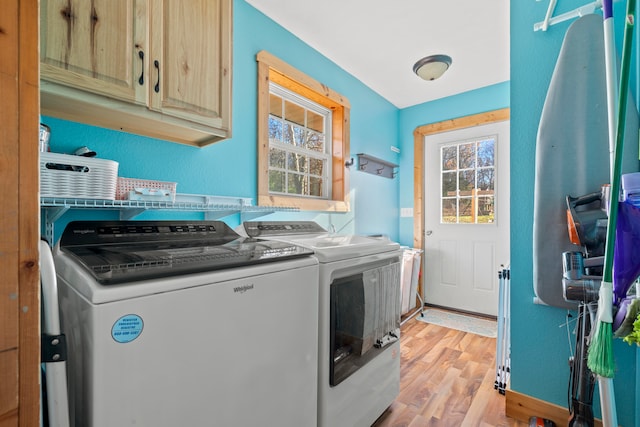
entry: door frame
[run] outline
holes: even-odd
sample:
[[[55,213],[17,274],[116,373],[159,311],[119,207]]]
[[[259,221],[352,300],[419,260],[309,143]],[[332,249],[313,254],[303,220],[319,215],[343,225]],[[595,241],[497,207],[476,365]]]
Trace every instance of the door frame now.
[[[3,96],[0,112],[0,148],[3,158],[0,176],[5,188],[0,197],[3,237],[0,243],[0,267],[5,279],[0,284],[0,317],[3,321],[0,336],[0,426],[39,426],[40,412],[40,310],[39,249],[40,228],[38,147],[36,143],[39,131],[39,55],[38,50],[39,0],[11,0],[3,3],[4,11],[0,21],[0,43],[3,47],[0,66],[0,92]]]
[[[425,199],[424,184],[425,175],[424,170],[424,143],[425,137],[436,134],[504,121],[510,119],[510,108],[505,108],[482,113],[471,115],[420,126],[413,131],[414,139],[414,212],[413,234],[414,238],[413,247],[425,250],[424,243],[425,239],[423,203]],[[423,296],[423,274],[420,274],[418,292]]]

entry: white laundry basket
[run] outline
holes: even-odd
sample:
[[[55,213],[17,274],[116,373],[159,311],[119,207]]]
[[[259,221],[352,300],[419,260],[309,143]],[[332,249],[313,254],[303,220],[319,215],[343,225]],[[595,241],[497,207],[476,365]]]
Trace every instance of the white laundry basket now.
[[[409,248],[404,248],[401,270],[401,315],[403,315],[415,307],[421,262],[421,256],[422,250]]]
[[[111,160],[91,158],[64,154],[43,152],[40,156],[40,197],[49,197],[95,199],[106,199],[111,200],[115,199],[118,168],[118,163]]]

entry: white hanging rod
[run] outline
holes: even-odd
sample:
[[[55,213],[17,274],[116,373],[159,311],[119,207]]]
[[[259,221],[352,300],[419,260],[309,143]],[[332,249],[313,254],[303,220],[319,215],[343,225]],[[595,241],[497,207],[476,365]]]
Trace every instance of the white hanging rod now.
[[[541,30],[546,31],[549,26],[571,19],[584,16],[584,15],[594,13],[596,9],[602,8],[602,0],[597,0],[593,2],[577,8],[573,10],[556,16],[552,16],[556,6],[557,0],[550,0],[550,2],[544,21],[535,23],[533,28],[535,32]]]

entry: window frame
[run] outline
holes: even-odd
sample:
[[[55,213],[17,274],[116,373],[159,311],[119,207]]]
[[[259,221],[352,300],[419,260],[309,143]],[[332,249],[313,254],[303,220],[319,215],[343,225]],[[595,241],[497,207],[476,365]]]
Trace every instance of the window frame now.
[[[287,103],[291,103],[305,110],[305,116],[310,112],[324,119],[322,133],[324,139],[322,151],[313,150],[283,141],[269,139],[270,148],[285,152],[285,164],[282,169],[274,166],[269,159],[269,172],[276,171],[283,172],[287,177],[293,175],[305,175],[309,179],[313,177],[322,179],[322,195],[289,193],[287,185],[284,192],[274,192],[270,194],[309,197],[326,200],[331,193],[332,186],[331,173],[331,149],[332,142],[331,135],[332,129],[331,122],[332,110],[326,108],[296,94],[270,81],[270,95],[280,97],[283,117],[272,116],[270,108],[269,122],[274,119],[283,124],[290,123],[294,126],[303,127],[306,131],[310,130],[306,118],[304,123],[296,123],[287,118],[285,112]],[[309,170],[305,173],[289,169],[287,158],[289,154],[298,154],[310,159],[320,160],[323,164],[322,175],[315,175]]]
[[[258,124],[257,128],[258,192],[257,203],[261,206],[294,207],[306,210],[344,212],[350,211],[349,188],[349,171],[345,164],[349,156],[350,104],[346,98],[266,51],[260,51],[256,56],[258,67]],[[270,194],[269,189],[269,130],[268,126],[270,81],[298,95],[308,99],[332,111],[331,136],[331,193],[327,199],[294,195]]]

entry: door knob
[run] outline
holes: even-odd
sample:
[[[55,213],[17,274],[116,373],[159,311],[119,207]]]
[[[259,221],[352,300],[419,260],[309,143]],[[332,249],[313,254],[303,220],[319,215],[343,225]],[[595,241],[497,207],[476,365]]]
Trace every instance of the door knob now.
[[[433,232],[432,230],[428,230],[425,232],[426,236],[431,236]]]

